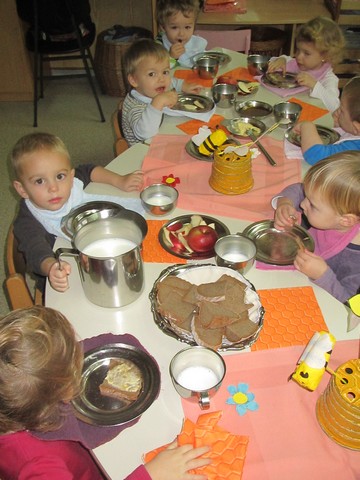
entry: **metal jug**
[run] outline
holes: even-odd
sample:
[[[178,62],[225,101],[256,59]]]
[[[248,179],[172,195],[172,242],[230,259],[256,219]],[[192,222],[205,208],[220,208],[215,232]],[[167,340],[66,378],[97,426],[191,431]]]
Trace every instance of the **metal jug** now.
[[[142,241],[147,232],[147,224],[141,215],[135,214],[129,219],[116,217],[101,219],[85,224],[74,233],[72,240],[73,248],[58,248],[55,253],[58,260],[63,256],[69,255],[76,257],[81,280],[85,295],[94,304],[104,307],[121,307],[133,302],[141,295],[144,283],[143,266],[140,250]]]

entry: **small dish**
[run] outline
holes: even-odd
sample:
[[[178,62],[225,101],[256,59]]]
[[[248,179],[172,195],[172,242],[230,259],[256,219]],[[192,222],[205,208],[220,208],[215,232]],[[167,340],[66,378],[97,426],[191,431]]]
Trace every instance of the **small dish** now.
[[[239,79],[237,80],[238,84],[238,95],[245,96],[253,95],[257,93],[259,89],[259,82],[252,81]],[[251,86],[251,89],[248,91],[248,86]]]
[[[263,220],[252,224],[245,228],[243,235],[247,236],[255,242],[257,249],[256,259],[264,263],[281,266],[292,265],[299,248],[299,244],[303,245],[308,251],[314,251],[314,240],[309,234],[307,230],[300,226],[296,225],[290,229],[282,230],[277,230],[274,226],[274,222],[270,220]]]
[[[148,409],[159,394],[160,386],[160,371],[154,359],[142,349],[129,345],[120,343],[118,344],[110,344],[88,351],[85,355],[82,376],[82,384],[83,388],[81,394],[72,401],[76,416],[86,423],[101,426],[121,425],[135,419]],[[108,370],[110,359],[126,359],[134,363],[141,371],[143,385],[139,397],[130,404],[118,399],[104,396],[100,394],[99,385],[103,382]]]
[[[201,53],[197,54],[192,57],[192,60],[195,64],[199,59],[204,58],[214,58],[218,61],[220,66],[224,66],[225,65],[231,61],[231,57],[229,55],[222,52],[212,51],[208,51]]]
[[[263,74],[267,71],[270,58],[270,56],[258,54],[252,54],[247,57],[247,65],[249,73],[254,76],[262,75]]]
[[[210,98],[199,95],[191,94],[179,94],[177,103],[170,109],[172,110],[183,111],[195,113],[206,113],[210,111],[214,108],[214,101]]]
[[[317,131],[321,139],[323,144],[326,145],[332,144],[336,142],[340,139],[340,134],[334,130],[324,126],[316,125]],[[300,135],[294,132],[293,127],[292,127],[285,131],[285,138],[291,143],[299,147],[301,146],[301,139]]]
[[[274,111],[271,105],[265,102],[253,100],[248,100],[248,101],[237,103],[235,107],[236,112],[240,114],[240,116],[252,118],[264,118],[270,115]]]
[[[192,214],[177,217],[171,220],[164,225],[160,230],[158,236],[159,241],[161,246],[169,253],[177,257],[187,259],[196,260],[203,259],[207,259],[213,257],[215,253],[213,249],[206,252],[196,252],[190,253],[186,251],[180,251],[170,244],[165,235],[165,229],[177,223],[185,224],[186,223],[190,223]],[[211,224],[215,224],[215,229],[217,233],[219,238],[230,233],[230,232],[227,226],[215,218],[204,215],[201,215],[202,219],[206,222],[207,225]]]
[[[287,73],[286,72],[284,76],[281,72],[274,72],[272,73],[266,73],[262,78],[263,82],[271,86],[288,89],[295,88],[299,86],[296,79],[298,74],[291,73]]]
[[[157,216],[164,215],[172,211],[176,207],[178,198],[178,191],[172,186],[159,183],[150,185],[142,190],[140,194],[141,203],[146,211],[151,214]]]
[[[261,135],[266,129],[266,125],[260,120],[254,118],[242,117],[232,119],[225,119],[220,122],[231,134],[241,138],[249,138],[249,136],[246,132],[245,128],[243,132],[244,123],[245,124],[249,125],[249,128],[254,127],[260,131],[253,133],[257,136]]]

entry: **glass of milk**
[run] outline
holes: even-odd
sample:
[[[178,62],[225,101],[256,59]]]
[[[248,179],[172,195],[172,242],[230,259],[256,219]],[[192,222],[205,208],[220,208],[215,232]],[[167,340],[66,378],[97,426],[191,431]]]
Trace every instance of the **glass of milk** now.
[[[194,346],[182,350],[175,355],[171,361],[169,369],[172,381],[175,388],[181,397],[194,401],[197,401],[201,409],[208,409],[210,406],[210,399],[220,387],[226,372],[226,366],[224,361],[220,354],[213,350],[202,346]]]

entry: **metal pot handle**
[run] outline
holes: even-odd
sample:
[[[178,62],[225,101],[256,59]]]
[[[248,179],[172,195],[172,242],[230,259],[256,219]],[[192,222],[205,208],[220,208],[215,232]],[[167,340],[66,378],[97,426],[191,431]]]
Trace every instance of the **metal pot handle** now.
[[[59,269],[61,270],[62,269],[60,260],[62,256],[67,256],[78,257],[80,252],[76,249],[71,248],[67,248],[61,247],[62,248],[58,248],[55,252],[55,257],[59,265]],[[83,275],[81,269],[79,269],[81,275]]]

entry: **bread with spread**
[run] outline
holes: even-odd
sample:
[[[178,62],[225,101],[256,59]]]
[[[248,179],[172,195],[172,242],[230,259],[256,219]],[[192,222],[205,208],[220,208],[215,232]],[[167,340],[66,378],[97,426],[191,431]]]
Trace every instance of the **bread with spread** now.
[[[141,371],[133,362],[127,359],[111,359],[108,371],[103,383],[99,385],[100,393],[103,395],[125,401],[130,403],[136,400],[140,395],[143,383]]]

